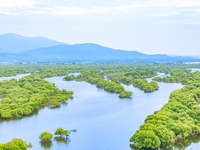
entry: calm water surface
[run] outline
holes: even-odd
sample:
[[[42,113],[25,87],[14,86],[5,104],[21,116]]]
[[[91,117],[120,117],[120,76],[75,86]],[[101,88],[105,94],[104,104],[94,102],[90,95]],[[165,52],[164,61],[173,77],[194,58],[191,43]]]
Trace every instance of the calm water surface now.
[[[60,109],[50,109],[47,107],[40,110],[38,114],[36,114],[31,117],[13,121],[9,121],[0,123],[0,142],[2,143],[10,141],[13,137],[18,138],[22,138],[23,140],[31,142],[34,150],[42,150],[46,148],[40,144],[39,135],[44,131],[48,131],[54,133],[58,126],[68,130],[77,129],[77,132],[71,134],[68,142],[57,142],[53,139],[52,146],[48,149],[55,150],[131,150],[129,140],[132,135],[139,129],[139,126],[143,124],[147,115],[152,114],[155,110],[159,110],[168,100],[170,94],[173,90],[182,88],[183,85],[176,83],[158,83],[160,88],[159,90],[152,93],[145,93],[131,85],[129,86],[124,85],[125,89],[133,91],[133,95],[132,99],[119,99],[118,94],[108,93],[101,89],[97,89],[96,86],[83,81],[82,82],[70,81],[62,81],[63,77],[54,77],[50,78],[46,78],[47,81],[55,83],[59,89],[65,89],[74,91],[74,99],[70,99],[67,104],[62,104]]]
[[[11,80],[13,78],[17,79],[17,80],[23,77],[31,74],[32,73],[28,73],[24,74],[19,74],[15,76],[4,77],[0,77],[0,81],[7,80]]]
[[[191,70],[189,71],[194,72],[199,71],[200,73],[200,68],[188,68],[188,70]]]

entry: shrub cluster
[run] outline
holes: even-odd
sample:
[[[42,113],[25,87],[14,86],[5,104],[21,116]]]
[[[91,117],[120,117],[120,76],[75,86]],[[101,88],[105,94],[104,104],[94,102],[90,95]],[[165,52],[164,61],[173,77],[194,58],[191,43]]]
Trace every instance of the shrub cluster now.
[[[47,142],[51,142],[53,135],[53,134],[48,132],[49,131],[44,131],[46,132],[41,133],[39,137],[41,140],[41,142],[45,142],[43,143]],[[70,131],[60,128],[57,128],[57,129],[54,134],[57,135],[60,135],[61,138],[64,134],[65,135],[67,139],[68,135],[69,137]]]
[[[162,107],[160,111],[156,111],[152,114],[147,117],[144,124],[140,126],[140,128],[130,139],[131,142],[134,142],[134,145],[138,148],[155,148],[159,147],[163,143],[174,142],[179,139],[183,139],[187,137],[196,135],[200,134],[200,108],[198,104],[200,100],[200,82],[194,79],[190,80],[186,80],[191,83],[187,85],[181,89],[173,91],[170,95],[170,99],[167,104]],[[196,75],[198,74],[199,77],[196,77],[198,80],[200,76],[200,73],[193,73]]]
[[[4,144],[0,143],[0,150],[27,150],[27,148],[32,148],[33,147],[31,143],[28,143],[27,145],[26,141],[24,141],[21,139],[19,139],[13,138],[12,141],[5,143]]]

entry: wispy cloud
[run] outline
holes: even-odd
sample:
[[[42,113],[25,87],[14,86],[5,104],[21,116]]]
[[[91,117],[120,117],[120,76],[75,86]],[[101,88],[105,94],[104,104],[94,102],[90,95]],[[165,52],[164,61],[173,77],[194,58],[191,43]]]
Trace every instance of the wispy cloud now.
[[[31,0],[1,0],[0,3],[0,8],[23,8],[21,7],[29,8],[37,4],[35,1]]]
[[[36,9],[29,11],[32,13],[37,14],[41,14],[57,16],[61,16],[78,15],[90,14],[103,13],[107,13],[111,11],[112,9],[113,8],[105,7],[95,7],[90,9],[77,7],[71,7],[59,6],[55,6],[57,7],[53,7],[37,8]]]
[[[86,7],[64,6],[56,5],[58,6],[53,6],[44,3],[41,5],[33,0],[8,0],[4,1],[0,1],[0,13],[7,14],[7,15],[20,14],[36,14],[40,15],[41,13],[42,15],[59,16],[80,15],[93,14],[107,13],[114,12],[121,12],[119,13],[128,12],[132,12],[137,14],[137,12],[142,12],[146,13],[147,17],[149,15],[153,16],[153,15],[162,17],[163,16],[167,16],[176,15],[181,11],[187,10],[188,12],[188,8],[191,12],[194,12],[194,15],[198,15],[197,11],[195,10],[200,9],[200,0],[147,0],[143,1],[143,0],[132,1],[129,5],[123,6],[107,7],[109,6],[88,8]],[[163,8],[165,9],[161,11],[162,7]]]

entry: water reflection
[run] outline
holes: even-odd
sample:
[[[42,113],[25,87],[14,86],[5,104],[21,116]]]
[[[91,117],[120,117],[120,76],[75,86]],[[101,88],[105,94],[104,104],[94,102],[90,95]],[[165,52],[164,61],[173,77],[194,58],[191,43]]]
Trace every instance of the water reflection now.
[[[61,137],[54,137],[54,140],[58,143],[62,143],[67,144],[71,141],[70,140],[69,138]]]
[[[3,122],[16,121],[20,120],[24,118],[28,118],[32,116],[38,115],[39,110],[37,109],[35,109],[31,114],[19,117],[8,119],[0,119],[0,123]]]
[[[199,143],[200,141],[200,137],[198,136],[193,136],[195,137],[190,137],[186,139],[182,140],[179,140],[174,143],[166,143],[162,144],[159,148],[155,149],[148,148],[144,148],[141,150],[184,150],[190,147],[190,149],[192,149],[191,146],[196,143]],[[133,150],[138,150],[138,148],[137,148],[132,144],[130,144],[130,148]]]
[[[53,144],[52,142],[40,142],[41,147],[45,149],[50,149]]]
[[[155,110],[159,110],[169,99],[169,96],[172,91],[184,87],[179,83],[158,83],[160,88],[158,91],[151,93],[145,93],[137,88],[135,88],[131,85],[124,88],[127,90],[133,91],[133,96],[131,100],[123,99],[119,99],[118,94],[105,92],[103,89],[96,88],[96,85],[92,85],[86,82],[66,81],[62,81],[63,77],[54,77],[50,78],[46,78],[47,81],[55,83],[59,89],[65,89],[74,91],[74,100],[69,99],[67,104],[62,104],[60,109],[47,109],[49,108],[40,109],[40,112],[36,115],[15,121],[7,121],[0,123],[0,136],[0,142],[4,143],[15,137],[17,137],[29,141],[34,145],[33,149],[40,150],[45,149],[43,148],[54,150],[80,150],[85,149],[94,150],[129,150],[131,149],[128,142],[129,139],[144,121],[147,115],[152,114]],[[67,145],[63,142],[56,142],[56,140],[52,140],[52,145],[44,144],[40,144],[38,136],[44,131],[47,130],[52,133],[54,133],[56,128],[61,126],[66,129],[77,129],[78,133],[70,135],[70,141]]]

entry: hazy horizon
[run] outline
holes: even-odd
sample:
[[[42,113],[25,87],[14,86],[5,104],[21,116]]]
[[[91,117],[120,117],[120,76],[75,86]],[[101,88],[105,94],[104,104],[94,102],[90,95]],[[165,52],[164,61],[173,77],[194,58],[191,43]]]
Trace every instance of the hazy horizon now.
[[[0,1],[0,18],[1,22],[0,27],[0,34],[13,33],[29,37],[42,36],[54,40],[70,44],[83,43],[94,43],[111,48],[132,51],[136,51],[147,54],[159,54],[192,56],[196,55],[200,55],[200,43],[198,39],[200,38],[200,1],[196,0],[165,0],[161,1],[155,0],[143,0],[109,1],[99,0],[93,1],[89,0],[79,1],[78,0],[72,1],[56,0],[58,1],[48,0],[9,0],[5,1]]]

